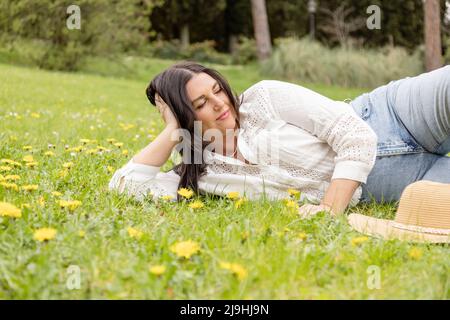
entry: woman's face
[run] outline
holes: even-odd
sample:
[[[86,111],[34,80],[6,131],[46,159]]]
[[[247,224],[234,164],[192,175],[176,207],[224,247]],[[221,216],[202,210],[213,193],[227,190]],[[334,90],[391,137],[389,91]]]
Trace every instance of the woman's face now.
[[[236,126],[236,118],[234,110],[226,93],[220,86],[219,82],[206,73],[200,73],[194,75],[188,82],[186,85],[187,94],[192,103],[195,112],[197,117],[202,123],[202,129],[203,133],[209,129],[218,129],[224,134],[226,133],[226,129],[234,129]]]

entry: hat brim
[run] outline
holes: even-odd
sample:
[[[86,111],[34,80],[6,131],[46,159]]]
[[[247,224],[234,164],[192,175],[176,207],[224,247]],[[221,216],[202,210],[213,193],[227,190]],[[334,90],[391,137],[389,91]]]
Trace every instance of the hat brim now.
[[[357,231],[364,234],[382,238],[389,240],[394,239],[415,242],[438,243],[450,243],[450,236],[446,235],[433,234],[400,229],[393,226],[394,221],[390,220],[380,219],[359,214],[350,214],[348,217],[349,224]]]

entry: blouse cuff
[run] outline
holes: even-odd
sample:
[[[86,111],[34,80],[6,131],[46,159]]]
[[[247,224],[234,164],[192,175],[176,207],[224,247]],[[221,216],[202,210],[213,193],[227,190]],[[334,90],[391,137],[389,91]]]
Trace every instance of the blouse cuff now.
[[[353,161],[343,161],[336,163],[332,178],[330,179],[348,179],[358,181],[364,183],[366,183],[368,175],[369,175],[372,168],[373,167],[363,162]]]
[[[130,169],[128,170],[148,175],[154,176],[160,171],[160,167],[156,166],[147,165],[134,162],[133,158],[126,164],[125,168]]]

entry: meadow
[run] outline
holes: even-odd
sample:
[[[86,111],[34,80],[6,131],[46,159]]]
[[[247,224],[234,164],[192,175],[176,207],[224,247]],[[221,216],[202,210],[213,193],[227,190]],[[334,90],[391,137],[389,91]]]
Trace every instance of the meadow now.
[[[113,173],[153,139],[164,126],[154,107],[148,103],[144,91],[148,81],[171,61],[147,60],[147,67],[130,76],[127,70],[137,70],[129,58],[127,68],[114,73],[115,68],[96,61],[97,68],[79,73],[48,72],[29,67],[22,67],[0,64],[0,201],[4,214],[0,216],[0,299],[383,299],[450,299],[450,256],[448,246],[406,243],[394,240],[388,241],[364,236],[351,230],[344,215],[334,219],[322,213],[309,220],[302,220],[288,201],[240,201],[229,198],[201,197],[202,206],[192,206],[192,199],[177,203],[166,201],[153,202],[150,198],[140,202],[108,190],[108,183]],[[261,78],[255,67],[217,66],[239,93]],[[353,89],[319,85],[302,84],[334,99],[352,98],[368,89]],[[349,211],[393,219],[396,206],[387,204],[357,205]],[[6,207],[5,203],[15,205],[16,211]],[[162,169],[170,169],[170,160]]]

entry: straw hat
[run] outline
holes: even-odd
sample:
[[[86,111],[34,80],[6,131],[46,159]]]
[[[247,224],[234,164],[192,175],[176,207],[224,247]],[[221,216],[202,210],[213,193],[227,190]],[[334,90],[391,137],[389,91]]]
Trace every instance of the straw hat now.
[[[379,219],[359,214],[349,214],[348,219],[351,226],[356,230],[362,233],[387,239],[397,239],[418,242],[443,243],[450,243],[450,184],[445,184],[434,182],[421,180],[408,185],[402,193],[396,215],[394,220]]]

